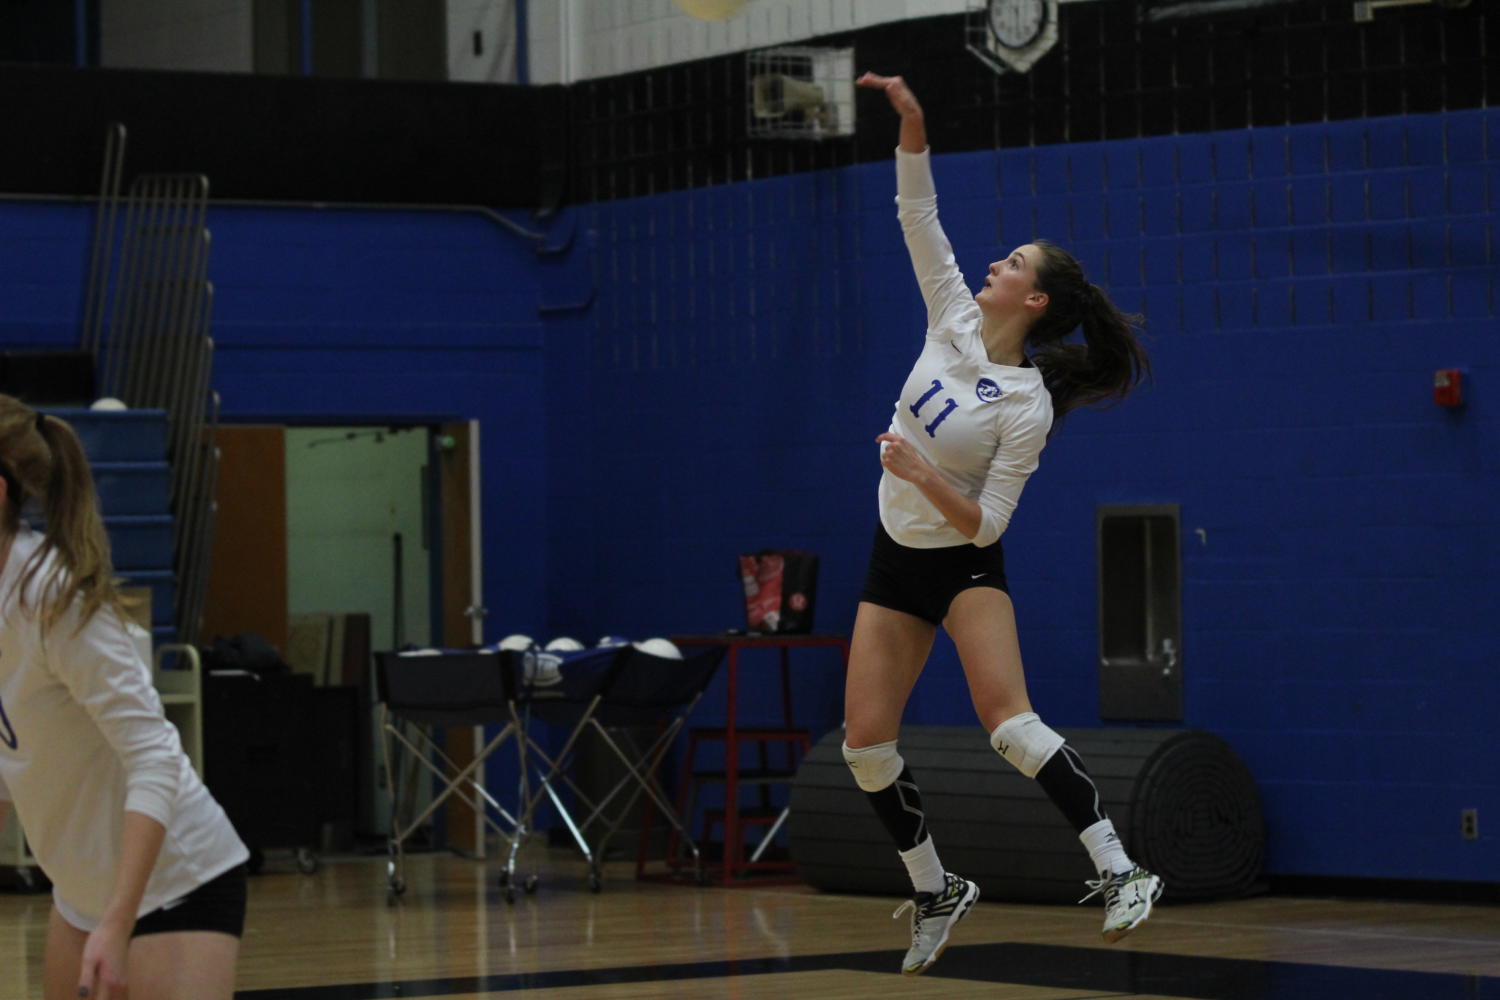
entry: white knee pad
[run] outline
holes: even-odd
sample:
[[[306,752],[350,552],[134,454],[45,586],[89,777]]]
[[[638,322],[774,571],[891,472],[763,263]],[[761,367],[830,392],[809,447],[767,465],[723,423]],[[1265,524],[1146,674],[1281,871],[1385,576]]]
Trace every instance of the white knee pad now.
[[[897,742],[893,740],[858,749],[850,748],[846,742],[842,745],[843,756],[860,788],[866,792],[877,792],[892,785],[905,767],[904,762],[897,750]]]
[[[1044,724],[1035,712],[1028,712],[1013,717],[1000,724],[991,734],[991,746],[1027,777],[1033,778],[1065,742],[1064,738]]]

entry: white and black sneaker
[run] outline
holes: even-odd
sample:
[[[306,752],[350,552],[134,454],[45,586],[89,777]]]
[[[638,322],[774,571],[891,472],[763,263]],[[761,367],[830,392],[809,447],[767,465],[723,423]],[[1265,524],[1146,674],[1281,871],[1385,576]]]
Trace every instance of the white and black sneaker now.
[[[919,976],[935,963],[946,947],[951,930],[970,910],[979,897],[978,885],[951,873],[945,873],[945,887],[940,893],[920,892],[902,904],[893,914],[893,919],[898,918],[909,908],[912,912],[911,923],[912,943],[904,958],[901,971],[904,976]]]
[[[1103,892],[1106,912],[1102,932],[1106,943],[1114,943],[1128,934],[1148,918],[1154,903],[1161,895],[1164,885],[1160,878],[1137,865],[1130,871],[1086,882],[1091,891],[1078,902],[1083,902]]]

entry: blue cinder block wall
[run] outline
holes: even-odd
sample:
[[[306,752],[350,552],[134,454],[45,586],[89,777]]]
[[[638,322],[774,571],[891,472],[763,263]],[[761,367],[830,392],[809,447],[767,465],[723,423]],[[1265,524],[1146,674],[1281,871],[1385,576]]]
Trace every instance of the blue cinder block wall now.
[[[1069,245],[1123,306],[1146,313],[1157,381],[1114,411],[1076,413],[1048,447],[1005,540],[1033,700],[1054,726],[1098,725],[1094,513],[1100,503],[1180,503],[1183,524],[1185,723],[1223,734],[1249,762],[1265,800],[1273,874],[1494,881],[1494,835],[1460,841],[1459,809],[1500,807],[1493,706],[1500,700],[1500,534],[1495,525],[1500,429],[1489,389],[1497,374],[1495,228],[1500,189],[1500,113],[1474,111],[936,157],[942,216],[967,274],[1038,234]],[[733,556],[761,546],[806,547],[823,556],[818,626],[849,628],[875,513],[874,445],[921,338],[922,314],[894,217],[889,162],[567,209],[570,250],[547,258],[479,216],[214,207],[216,386],[234,413],[453,414],[482,421],[487,601],[493,633],[649,635],[721,629],[740,620]],[[90,213],[63,203],[0,202],[0,338],[13,347],[71,343],[86,260]],[[941,640],[907,717],[917,723],[975,724],[951,648]],[[826,728],[840,720],[838,665],[819,652],[798,665],[800,716]],[[1433,370],[1466,369],[1470,403],[1455,413],[1432,404]]]
[[[421,211],[273,210],[223,207],[209,213],[214,242],[213,272],[217,286],[215,383],[230,417],[245,412],[300,415],[441,416],[479,419],[481,477],[491,505],[482,519],[485,605],[517,623],[540,623],[544,618],[543,594],[534,582],[545,575],[546,555],[536,526],[545,522],[545,497],[534,486],[545,470],[542,351],[530,271],[533,257],[530,244],[482,214]]]
[[[215,341],[213,385],[222,399],[222,419],[230,422],[258,415],[333,420],[450,417],[481,420],[481,476],[492,506],[483,519],[485,604],[521,630],[539,630],[546,619],[544,578],[545,468],[543,362],[530,243],[479,213],[213,206],[207,217],[213,240],[208,274],[215,287],[212,335]],[[0,202],[0,343],[13,348],[71,347],[76,343],[91,235],[92,209],[64,202]]]
[[[1037,235],[1068,245],[1123,307],[1145,313],[1157,380],[1114,411],[1076,413],[1048,447],[1005,540],[1033,701],[1054,725],[1098,725],[1094,514],[1100,503],[1181,504],[1186,724],[1219,732],[1244,756],[1261,785],[1269,831],[1268,870],[1277,874],[1493,881],[1495,839],[1459,840],[1460,809],[1500,807],[1500,751],[1492,737],[1500,688],[1500,536],[1493,517],[1500,490],[1500,425],[1488,386],[1497,373],[1495,222],[1500,190],[1500,114],[1476,111],[936,157],[941,216],[967,274]],[[548,320],[551,612],[554,630],[622,629],[653,633],[732,626],[740,614],[731,574],[734,553],[767,545],[810,548],[823,556],[819,626],[849,629],[875,514],[873,444],[920,342],[923,315],[894,217],[892,165],[881,164],[596,205],[587,214],[595,308]],[[911,723],[975,724],[953,651],[942,639],[907,713]],[[814,661],[799,671],[807,710],[834,726],[841,715],[837,671]],[[1432,402],[1435,369],[1466,369],[1469,405],[1449,413]]]

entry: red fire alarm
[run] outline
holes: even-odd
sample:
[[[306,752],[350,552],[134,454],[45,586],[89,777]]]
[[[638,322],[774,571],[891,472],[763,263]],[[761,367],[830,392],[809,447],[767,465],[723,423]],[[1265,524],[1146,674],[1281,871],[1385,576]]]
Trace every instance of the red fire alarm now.
[[[1461,407],[1464,403],[1462,387],[1462,369],[1439,369],[1435,372],[1433,387],[1434,401],[1438,406],[1450,409]]]

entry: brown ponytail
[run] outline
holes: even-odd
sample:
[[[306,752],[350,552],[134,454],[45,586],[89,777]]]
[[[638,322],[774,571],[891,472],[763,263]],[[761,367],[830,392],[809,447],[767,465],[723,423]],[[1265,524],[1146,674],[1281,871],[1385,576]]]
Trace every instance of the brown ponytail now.
[[[1087,281],[1077,260],[1058,246],[1041,239],[1033,241],[1043,252],[1036,269],[1038,288],[1049,296],[1046,309],[1027,332],[1027,345],[1053,400],[1055,421],[1081,406],[1108,405],[1122,401],[1135,386],[1150,376],[1150,361],[1136,334],[1143,318],[1122,313],[1101,289]],[[1064,343],[1064,338],[1081,325],[1084,343]]]
[[[76,433],[64,419],[40,414],[11,396],[0,395],[0,471],[7,488],[4,510],[0,512],[0,531],[11,537],[20,529],[22,509],[29,500],[36,499],[45,523],[44,541],[22,568],[17,588],[23,602],[28,592],[40,594],[40,617],[44,628],[55,624],[76,597],[80,602],[80,628],[103,606],[121,613],[122,603],[113,573],[109,543],[99,509],[90,465]],[[56,555],[50,570],[40,579],[49,554]]]

